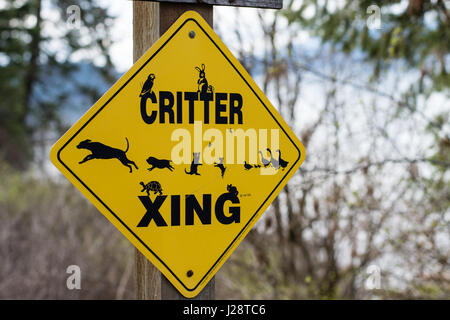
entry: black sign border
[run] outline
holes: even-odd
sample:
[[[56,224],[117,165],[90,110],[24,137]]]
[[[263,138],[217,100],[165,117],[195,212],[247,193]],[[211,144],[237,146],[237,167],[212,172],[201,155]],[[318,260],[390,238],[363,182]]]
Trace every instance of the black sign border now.
[[[165,266],[167,270],[171,273],[186,290],[191,292],[195,290],[216,267],[236,241],[239,239],[250,223],[256,216],[262,207],[286,177],[301,157],[301,152],[284,129],[252,87],[220,48],[198,22],[195,18],[187,18],[180,26],[152,56],[119,88],[105,103],[101,108],[94,113],[91,117],[59,150],[57,154],[57,157],[61,164],[87,189],[112,215],[149,251],[152,255],[156,257],[161,264]],[[268,196],[241,230],[212,266],[201,279],[196,286],[191,289],[186,286],[155,252],[152,251],[147,244],[138,237],[106,204],[63,162],[60,156],[62,151],[87,125],[90,121],[94,119],[119,92],[145,67],[147,63],[151,61],[161,50],[182,28],[188,21],[194,21],[198,26],[213,43],[235,70],[266,109],[294,146],[298,152],[298,157],[290,168]]]

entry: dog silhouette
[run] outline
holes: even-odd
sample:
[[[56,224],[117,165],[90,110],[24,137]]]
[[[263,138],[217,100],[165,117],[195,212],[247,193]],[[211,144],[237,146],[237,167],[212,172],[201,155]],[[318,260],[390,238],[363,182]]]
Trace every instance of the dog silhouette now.
[[[122,164],[130,169],[130,174],[132,171],[132,165],[137,169],[138,169],[137,165],[132,161],[127,158],[126,153],[129,148],[129,143],[126,137],[127,146],[125,151],[108,146],[103,144],[99,142],[93,142],[89,139],[80,142],[77,146],[78,149],[86,149],[92,152],[88,155],[78,164],[82,164],[90,160],[97,159],[118,159]]]

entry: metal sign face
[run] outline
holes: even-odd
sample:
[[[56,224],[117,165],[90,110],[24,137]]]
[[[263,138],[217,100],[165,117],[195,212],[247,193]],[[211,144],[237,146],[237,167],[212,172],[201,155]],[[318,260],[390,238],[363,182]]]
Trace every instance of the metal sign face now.
[[[304,147],[245,70],[204,20],[196,12],[190,11],[181,16],[169,29],[103,97],[53,146],[51,153],[52,162],[170,281],[186,297],[195,297],[222,265],[264,212],[304,160]]]

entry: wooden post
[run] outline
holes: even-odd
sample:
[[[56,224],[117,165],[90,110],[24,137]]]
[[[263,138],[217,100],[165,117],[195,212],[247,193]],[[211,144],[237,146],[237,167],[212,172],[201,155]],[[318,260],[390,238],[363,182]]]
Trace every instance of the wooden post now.
[[[180,15],[186,11],[192,10],[197,11],[213,28],[213,6],[208,4],[176,3],[137,1],[133,1],[133,59],[135,63],[151,46],[176,20]],[[135,252],[135,282],[136,298],[142,300],[154,300],[158,299],[181,300],[185,299],[159,271],[152,265],[150,261],[136,249]],[[214,276],[198,296],[193,299],[197,300],[211,300],[215,298],[215,279]]]
[[[159,3],[139,1],[133,1],[133,61],[136,62],[152,45],[159,37]],[[135,284],[136,298],[142,300],[156,300],[161,298],[160,281],[161,274],[145,256],[135,249]]]
[[[206,21],[213,28],[213,6],[205,4],[178,3],[170,2],[160,2],[160,34],[162,35],[184,12],[191,10],[198,12]]]

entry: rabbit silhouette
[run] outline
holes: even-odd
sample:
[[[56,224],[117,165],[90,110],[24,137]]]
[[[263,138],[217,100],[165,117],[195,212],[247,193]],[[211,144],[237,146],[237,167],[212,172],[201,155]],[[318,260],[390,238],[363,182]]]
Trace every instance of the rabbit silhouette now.
[[[201,66],[201,70],[199,67],[195,67],[195,68],[199,73],[199,78],[197,82],[198,86],[198,91],[196,91],[203,94],[205,93],[212,92],[212,86],[208,86],[208,82],[206,78],[205,71],[205,66],[203,63]]]

